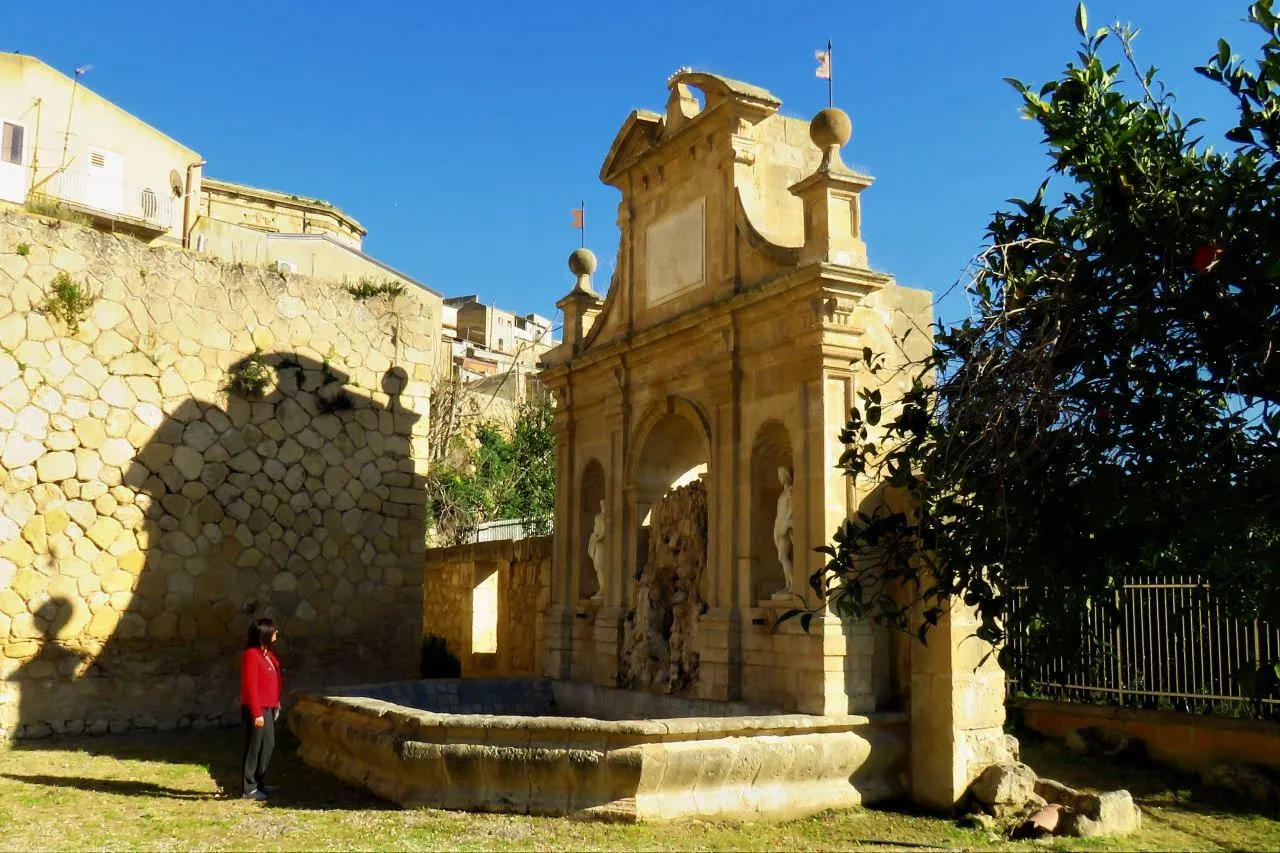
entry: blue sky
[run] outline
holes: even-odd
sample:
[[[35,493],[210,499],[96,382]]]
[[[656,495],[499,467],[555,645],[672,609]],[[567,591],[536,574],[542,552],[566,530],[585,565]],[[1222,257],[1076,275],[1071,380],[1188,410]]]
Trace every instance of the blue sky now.
[[[912,286],[946,292],[981,243],[984,226],[1006,197],[1033,193],[1048,164],[1035,127],[1017,116],[1018,96],[1000,79],[1010,75],[1036,84],[1055,78],[1077,48],[1073,0],[918,0],[914,3],[768,2],[531,3],[292,0],[225,0],[201,5],[46,0],[6,7],[0,49],[30,53],[65,71],[91,63],[86,85],[204,155],[207,175],[332,200],[367,226],[366,251],[448,295],[474,292],[504,308],[548,314],[572,282],[564,261],[577,242],[569,211],[585,198],[589,244],[601,259],[601,287],[607,280],[616,248],[617,191],[598,183],[599,166],[618,128],[632,107],[663,108],[666,76],[685,64],[762,85],[782,99],[784,113],[808,117],[825,105],[825,85],[813,76],[813,51],[834,39],[837,104],[851,113],[856,131],[844,157],[878,178],[864,197],[864,227],[873,266]],[[1091,26],[1121,19],[1142,26],[1138,60],[1161,67],[1184,116],[1205,115],[1213,132],[1226,127],[1231,101],[1193,73],[1223,35],[1244,55],[1254,54],[1259,39],[1242,22],[1247,0],[1102,0],[1088,4]],[[955,318],[965,306],[954,294],[940,306],[942,315]]]

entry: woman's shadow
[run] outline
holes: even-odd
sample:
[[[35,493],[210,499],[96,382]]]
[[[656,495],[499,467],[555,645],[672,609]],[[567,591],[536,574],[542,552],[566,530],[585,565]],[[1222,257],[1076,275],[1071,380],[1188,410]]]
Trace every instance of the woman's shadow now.
[[[228,375],[266,375],[269,388],[259,397],[228,393],[225,407],[187,398],[164,418],[151,438],[123,468],[121,484],[137,497],[132,508],[141,516],[132,539],[112,529],[103,550],[115,557],[114,567],[98,573],[100,588],[85,595],[49,598],[33,618],[41,649],[5,685],[19,690],[17,724],[35,749],[67,742],[45,736],[218,729],[238,724],[238,658],[251,619],[268,615],[281,625],[287,690],[317,689],[327,684],[389,680],[413,674],[421,641],[422,552],[425,546],[425,498],[410,446],[418,415],[401,403],[408,376],[397,366],[383,373],[380,392],[357,387],[342,370],[295,353],[279,352],[243,358]],[[205,764],[224,790],[238,789],[238,732],[212,732],[204,738],[155,738],[146,760]],[[137,757],[132,738],[77,739],[73,748]],[[302,800],[313,786],[300,781],[293,795]],[[284,766],[289,740],[286,734],[276,759]],[[164,793],[140,782],[135,791]]]

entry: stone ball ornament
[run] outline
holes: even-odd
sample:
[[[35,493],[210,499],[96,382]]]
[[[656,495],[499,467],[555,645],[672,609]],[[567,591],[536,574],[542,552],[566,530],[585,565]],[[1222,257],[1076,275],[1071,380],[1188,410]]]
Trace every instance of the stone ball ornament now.
[[[810,138],[821,149],[826,149],[832,146],[843,147],[850,140],[852,133],[852,123],[849,115],[839,108],[830,107],[822,110],[814,116],[810,124]]]
[[[570,270],[575,276],[592,275],[597,268],[597,260],[595,254],[585,248],[580,248],[573,251],[569,257],[568,264]]]

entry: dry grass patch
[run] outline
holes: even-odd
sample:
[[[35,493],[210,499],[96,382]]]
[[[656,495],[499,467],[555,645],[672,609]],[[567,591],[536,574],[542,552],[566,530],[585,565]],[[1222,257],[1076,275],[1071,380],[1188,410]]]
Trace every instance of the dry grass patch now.
[[[284,736],[271,779],[282,791],[266,806],[238,799],[238,731],[52,741],[0,753],[0,846],[5,849],[288,850],[370,849],[387,850],[865,850],[1088,849],[1207,850],[1280,848],[1280,824],[1266,817],[1227,812],[1195,801],[1181,780],[1161,773],[1080,764],[1052,746],[1030,745],[1026,758],[1043,773],[1077,785],[1128,786],[1143,807],[1146,827],[1140,836],[1107,842],[1009,843],[935,817],[877,809],[829,813],[803,820],[742,826],[699,822],[659,825],[629,825],[558,819],[403,810],[306,767],[296,758],[294,743]]]

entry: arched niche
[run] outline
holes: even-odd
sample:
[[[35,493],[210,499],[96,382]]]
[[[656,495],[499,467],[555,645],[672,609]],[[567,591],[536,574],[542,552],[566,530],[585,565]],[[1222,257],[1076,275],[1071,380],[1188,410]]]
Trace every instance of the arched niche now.
[[[647,560],[649,526],[652,508],[668,491],[693,481],[708,472],[709,442],[705,422],[693,406],[669,404],[664,410],[650,416],[639,431],[639,450],[633,458],[629,480],[631,487],[634,516],[637,522],[636,548],[633,576],[639,576]]]
[[[779,468],[788,468],[794,473],[794,462],[791,441],[786,427],[777,420],[768,420],[759,427],[752,444],[750,471],[750,523],[749,527],[750,587],[752,603],[767,599],[784,588],[785,578],[773,538],[773,533],[778,501],[782,488],[778,473]],[[793,581],[798,588],[807,583],[807,578],[797,577]],[[801,549],[793,546],[793,562],[795,552]]]
[[[593,457],[588,462],[581,473],[580,480],[578,512],[579,547],[579,564],[580,568],[578,594],[580,599],[590,598],[604,592],[598,587],[595,569],[589,555],[588,546],[597,515],[600,511],[602,503],[607,499],[605,475],[601,463]]]

